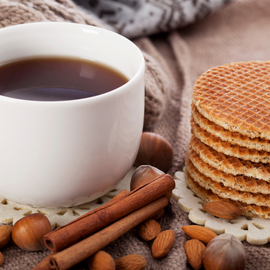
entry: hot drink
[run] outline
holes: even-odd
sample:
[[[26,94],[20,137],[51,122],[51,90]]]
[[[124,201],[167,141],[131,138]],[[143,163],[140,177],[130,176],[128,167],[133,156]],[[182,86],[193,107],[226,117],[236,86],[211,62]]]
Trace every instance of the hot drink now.
[[[80,99],[99,95],[114,90],[129,81],[123,74],[114,69],[99,63],[85,59],[75,58],[53,57],[40,57],[17,61],[0,66],[0,95],[20,99],[42,101],[56,101]]]

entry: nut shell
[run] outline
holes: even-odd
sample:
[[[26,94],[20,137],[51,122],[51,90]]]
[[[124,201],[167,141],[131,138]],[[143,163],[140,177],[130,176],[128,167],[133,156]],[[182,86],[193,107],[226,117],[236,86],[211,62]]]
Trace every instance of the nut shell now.
[[[12,226],[8,225],[4,225],[0,227],[0,248],[2,248],[6,246],[9,242],[11,237],[12,229],[13,229]]]
[[[205,270],[228,270],[226,269],[235,270],[244,270],[246,261],[246,256],[244,247],[240,240],[231,234],[221,234],[210,241],[206,247],[206,250],[204,256],[203,262]]]
[[[114,260],[111,256],[111,255],[104,251],[99,251],[87,259],[87,264],[90,270],[115,270],[115,264]]]
[[[138,234],[142,240],[146,241],[150,241],[156,238],[161,231],[161,227],[159,223],[155,220],[154,219],[150,219],[140,224],[137,229]]]
[[[205,244],[208,244],[211,240],[217,236],[217,234],[210,229],[199,225],[189,225],[187,226],[183,226],[182,228],[185,233],[191,238],[193,239],[197,239],[201,241]]]
[[[4,256],[2,252],[0,252],[0,267],[4,262]]]
[[[131,191],[142,185],[143,185],[160,176],[164,174],[164,172],[152,166],[148,165],[141,165],[136,169],[132,175],[130,183],[130,189]]]
[[[141,165],[135,170],[131,178],[130,185],[130,189],[131,191],[137,188],[138,187],[143,185],[162,175],[166,174],[165,173],[157,168],[154,167],[150,165]],[[171,191],[166,194],[166,198],[167,197],[169,201],[173,192]]]
[[[165,138],[160,135],[150,132],[143,132],[141,139],[139,150],[135,162],[135,166],[146,165],[150,165],[155,167],[159,169],[164,172],[167,172],[170,167],[171,167],[173,158],[173,150],[171,145]]]
[[[119,258],[115,261],[115,265],[117,270],[140,270],[144,269],[147,264],[147,263],[146,259],[142,256],[138,254],[131,254]]]
[[[202,206],[204,209],[206,211],[217,217],[230,220],[235,219],[241,215],[241,211],[239,208],[239,207],[232,203],[225,201],[212,201],[207,203]]]
[[[175,234],[173,230],[165,230],[160,233],[154,241],[152,247],[152,254],[154,258],[159,259],[160,259],[164,257],[168,254],[174,243],[175,239]]]
[[[51,231],[51,225],[47,217],[39,213],[35,213],[27,216],[17,221],[14,226],[12,232],[12,238],[15,244],[21,248],[28,251],[36,251],[43,250],[46,248],[43,240],[43,236]]]
[[[187,260],[194,270],[198,270],[202,267],[203,263],[203,259],[206,248],[204,244],[200,241],[196,239],[192,239],[185,242],[184,247],[187,256]]]

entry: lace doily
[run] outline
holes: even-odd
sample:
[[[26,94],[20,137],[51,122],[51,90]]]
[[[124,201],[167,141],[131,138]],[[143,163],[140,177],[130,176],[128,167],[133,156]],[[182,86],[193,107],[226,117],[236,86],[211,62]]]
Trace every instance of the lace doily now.
[[[106,203],[123,189],[130,190],[130,180],[133,173],[136,168],[132,167],[125,177],[107,194],[91,202],[84,204],[72,207],[40,208],[36,208],[31,206],[19,204],[5,199],[6,198],[0,197],[0,223],[10,223],[15,224],[16,221],[27,215],[35,213],[41,213],[46,215],[51,223],[52,229],[64,225],[78,217]]]
[[[173,199],[177,201],[177,204],[184,212],[189,213],[189,218],[193,223],[201,225],[211,229],[218,234],[226,233],[230,233],[237,237],[241,241],[245,240],[251,244],[260,245],[266,244],[270,238],[270,219],[254,218],[249,218],[241,216],[236,219],[232,220],[228,220],[220,218],[215,217],[205,211],[202,207],[203,201],[197,197],[195,195],[191,190],[187,188],[184,172],[177,171],[174,176],[176,186],[172,194]]]
[[[177,201],[177,204],[181,210],[189,214],[189,219],[196,224],[202,225],[213,230],[218,234],[225,233],[230,233],[237,237],[240,241],[247,240],[250,244],[262,245],[268,242],[270,238],[270,220],[258,218],[248,218],[241,216],[233,220],[227,220],[215,217],[205,211],[202,207],[203,201],[194,195],[194,194],[191,190],[187,188],[184,172],[177,171],[174,176],[176,186],[172,193],[172,198]],[[0,196],[0,223],[10,223],[14,224],[17,220],[32,213],[41,213],[47,216],[53,228],[61,226],[90,211],[106,203],[123,189],[130,190],[130,180],[133,173],[136,168],[132,167],[125,177],[116,185],[114,189],[105,195],[91,202],[73,207],[41,208],[35,208],[27,205],[23,205],[7,200]]]

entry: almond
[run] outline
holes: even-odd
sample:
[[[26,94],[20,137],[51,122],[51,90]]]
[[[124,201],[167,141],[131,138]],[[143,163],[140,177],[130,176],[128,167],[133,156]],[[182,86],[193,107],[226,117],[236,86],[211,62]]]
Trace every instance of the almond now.
[[[217,236],[217,234],[210,229],[199,225],[189,225],[187,226],[183,226],[182,228],[183,230],[190,238],[197,239],[201,241],[205,244],[206,244],[212,240],[213,238]]]
[[[202,267],[203,263],[203,258],[205,251],[206,247],[205,246],[202,242],[197,239],[192,239],[185,242],[184,247],[187,256],[187,260],[194,270],[198,270]]]
[[[12,229],[13,227],[9,225],[4,225],[0,227],[0,248],[3,248],[4,247],[9,243],[11,236]]]
[[[162,232],[161,232],[154,241],[152,247],[152,254],[154,258],[159,259],[160,259],[166,256],[172,247],[174,243],[175,239],[175,234],[173,230],[166,230]]]
[[[4,256],[0,251],[0,267],[4,262]]]
[[[156,238],[161,231],[161,227],[159,223],[155,220],[154,219],[150,219],[140,224],[137,229],[138,234],[141,238],[142,240],[146,241],[150,241]]]
[[[145,268],[147,263],[146,259],[142,256],[138,254],[131,254],[118,258],[115,262],[116,270],[141,270]]]
[[[213,201],[203,205],[204,210],[208,212],[217,217],[230,220],[235,219],[241,215],[241,210],[234,204],[227,201]]]
[[[104,251],[99,251],[87,259],[87,262],[89,269],[94,270],[115,270],[115,264],[114,260],[111,256],[111,255]]]

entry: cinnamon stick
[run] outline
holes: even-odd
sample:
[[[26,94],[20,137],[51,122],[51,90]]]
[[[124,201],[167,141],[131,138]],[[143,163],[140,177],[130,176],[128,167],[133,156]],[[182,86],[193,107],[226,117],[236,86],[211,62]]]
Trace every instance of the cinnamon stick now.
[[[164,196],[133,212],[125,217],[117,221],[100,231],[95,234],[68,248],[55,254],[50,257],[50,265],[52,269],[62,270],[67,269],[73,266],[86,259],[112,242],[136,226],[155,215],[169,203],[168,199]]]
[[[46,257],[35,266],[32,270],[51,270],[50,261],[51,256],[54,254],[56,254],[56,252],[52,252],[51,254]],[[117,195],[111,199],[109,203],[113,203],[121,199],[122,196],[128,194],[129,192],[128,190],[122,189]]]
[[[125,197],[125,194],[126,196],[129,192],[128,190],[124,189],[123,188],[120,192],[109,201],[110,204],[115,202],[118,201],[119,201]]]
[[[52,253],[46,257],[40,262],[39,263],[39,264],[35,266],[32,270],[51,270],[50,261],[51,256],[55,254],[54,252]]]
[[[51,232],[44,236],[45,245],[51,250],[55,252],[60,251],[78,242],[108,225],[128,214],[138,209],[164,195],[169,191],[173,189],[175,185],[174,179],[169,174],[165,174],[128,193],[118,197],[114,201],[110,202],[105,205],[93,210],[69,223]]]

